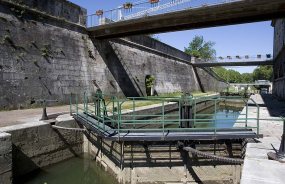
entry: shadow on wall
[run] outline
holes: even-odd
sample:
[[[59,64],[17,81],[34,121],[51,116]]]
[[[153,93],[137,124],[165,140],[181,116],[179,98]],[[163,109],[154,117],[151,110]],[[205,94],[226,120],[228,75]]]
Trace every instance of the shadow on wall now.
[[[195,67],[193,67],[194,72],[197,79],[197,81],[199,85],[200,91],[203,91],[201,92],[205,93],[205,90],[200,78],[199,73],[198,75],[197,68]]]
[[[112,46],[109,41],[97,42],[93,40],[92,41],[95,47],[98,51],[103,60],[119,86],[123,93],[126,97],[138,97],[143,94],[139,86],[136,82],[133,83],[132,76],[129,75],[119,58]]]

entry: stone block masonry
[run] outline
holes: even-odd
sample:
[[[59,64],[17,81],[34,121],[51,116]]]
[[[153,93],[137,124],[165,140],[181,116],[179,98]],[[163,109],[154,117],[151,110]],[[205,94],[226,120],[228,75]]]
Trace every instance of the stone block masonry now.
[[[0,133],[0,183],[3,184],[8,184],[12,183],[12,144],[11,135],[7,133],[1,132]]]
[[[5,132],[3,136],[11,136],[4,139],[8,141],[4,142],[1,136],[0,162],[4,164],[2,152],[6,152],[9,150],[10,152],[4,154],[5,158],[10,158],[5,162],[7,167],[1,165],[0,172],[0,176],[8,180],[9,171],[12,171],[12,162],[13,164],[13,177],[16,182],[21,181],[22,176],[24,176],[28,173],[35,171],[45,166],[51,165],[75,156],[81,154],[83,149],[83,136],[82,132],[69,131],[65,130],[54,130],[49,123],[35,121],[33,122],[1,128],[0,131]],[[55,125],[70,127],[74,128],[78,127],[76,122],[70,118],[65,118]],[[5,174],[4,171],[8,171]]]
[[[113,142],[107,141],[91,133],[87,133],[84,137],[84,151],[89,153],[107,172],[116,178],[118,182],[126,184],[133,183],[131,184],[142,183],[186,183],[184,182],[193,183],[199,182],[206,183],[234,183],[237,177],[240,166],[238,165],[230,165],[219,162],[215,162],[201,157],[197,157],[188,153],[185,153],[177,150],[174,144],[164,144],[159,146],[149,145],[145,142],[136,143],[124,142]],[[205,151],[213,153],[213,146],[208,145],[204,147],[198,145],[196,148],[202,151]],[[224,151],[225,147],[222,145],[216,145],[217,155],[227,155]],[[186,170],[183,168],[185,163]]]
[[[273,79],[273,93],[281,99],[285,99],[285,19],[280,19],[278,20],[274,20],[272,21],[272,25],[274,28],[274,54],[273,52],[274,58]]]
[[[51,15],[80,25],[85,26],[86,26],[86,18],[87,11],[86,9],[79,6],[66,0],[15,0],[14,2],[18,3],[27,7],[27,8],[31,8],[44,13],[45,14]],[[7,0],[1,0],[4,2],[11,3],[11,1]]]
[[[27,108],[32,106],[30,103],[31,99],[57,99],[59,103],[51,102],[47,104],[51,106],[69,104],[70,93],[83,93],[83,91],[95,91],[99,88],[106,94],[116,95],[120,98],[135,96],[146,96],[145,77],[149,75],[155,75],[154,88],[156,95],[186,91],[214,91],[217,87],[221,88],[224,84],[200,68],[195,72],[190,64],[191,60],[190,56],[159,41],[146,37],[135,37],[127,40],[123,39],[106,41],[91,40],[85,28],[79,25],[75,20],[80,15],[87,14],[83,10],[79,12],[79,7],[62,0],[32,1],[25,1],[29,7],[39,8],[46,12],[54,6],[62,6],[80,13],[70,14],[69,22],[43,17],[36,12],[25,12],[20,19],[16,9],[0,3],[0,110],[6,110]],[[62,14],[58,7],[58,15]],[[45,2],[50,6],[44,6]],[[51,14],[57,16],[56,12]]]

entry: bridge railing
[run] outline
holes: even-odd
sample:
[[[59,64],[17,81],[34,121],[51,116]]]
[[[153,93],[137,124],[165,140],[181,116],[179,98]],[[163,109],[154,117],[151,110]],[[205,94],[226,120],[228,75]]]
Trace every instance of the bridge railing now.
[[[245,55],[227,56],[222,56],[211,58],[206,59],[198,58],[193,59],[193,63],[197,63],[212,62],[248,62],[248,61],[252,62],[256,61],[257,62],[264,61],[268,61],[273,60],[273,55],[271,54],[258,54],[256,55]]]
[[[219,131],[225,129],[254,129],[259,135],[259,106],[252,98],[243,98],[236,96],[228,97],[200,97],[194,98],[174,97],[171,98],[167,97],[163,98],[153,97],[133,97],[119,100],[116,96],[87,92],[82,95],[73,93],[70,99],[70,113],[77,116],[80,116],[87,121],[92,122],[95,126],[104,131],[116,131],[119,138],[121,131],[146,132],[160,131],[164,135],[166,135],[168,131],[182,131],[193,130],[201,131],[205,130],[214,132],[215,134]],[[219,106],[222,104],[226,104],[231,101],[234,103],[243,103],[246,108],[246,112],[242,114],[230,112],[223,113],[219,113]],[[255,104],[257,112],[256,116],[249,117],[248,111],[249,101],[251,101]],[[205,103],[214,106],[214,111],[212,111],[201,113],[199,105]],[[182,112],[187,113],[183,107],[190,106],[192,116],[184,117]],[[256,126],[248,126],[248,120],[252,121],[256,121]],[[234,127],[233,124],[241,124],[241,126]],[[228,116],[233,116],[230,118],[226,117]],[[243,116],[243,118],[239,117],[237,116]],[[141,106],[142,104],[147,106]]]
[[[206,8],[207,6],[211,6],[221,4],[229,3],[239,1],[244,1],[242,0],[157,0],[150,0],[142,1],[131,4],[133,5],[129,8],[122,6],[117,8],[105,11],[99,11],[93,14],[87,16],[87,27],[92,27],[101,25],[108,24],[115,22],[128,20],[132,19],[143,18],[156,15],[180,11],[185,10],[190,10],[198,8]]]

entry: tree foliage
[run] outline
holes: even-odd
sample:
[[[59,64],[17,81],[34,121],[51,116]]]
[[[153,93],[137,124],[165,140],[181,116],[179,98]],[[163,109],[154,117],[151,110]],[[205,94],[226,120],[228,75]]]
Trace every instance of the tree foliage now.
[[[239,72],[229,69],[231,70],[228,70],[222,67],[214,67],[213,69],[217,74],[217,75],[226,80],[230,83],[251,83],[255,81],[256,80],[267,80],[272,81],[273,67],[271,66],[259,66],[252,72],[254,73],[246,73],[240,74]]]
[[[215,58],[216,56],[216,51],[213,47],[215,44],[215,42],[210,41],[206,42],[203,37],[204,36],[195,36],[192,41],[191,43],[190,41],[188,48],[184,47],[184,51],[188,54],[194,57],[199,58],[199,57],[204,59],[207,61],[208,61],[212,58]]]
[[[267,80],[272,81],[273,75],[273,67],[268,65],[264,66],[258,66],[253,72],[253,79],[256,80]]]

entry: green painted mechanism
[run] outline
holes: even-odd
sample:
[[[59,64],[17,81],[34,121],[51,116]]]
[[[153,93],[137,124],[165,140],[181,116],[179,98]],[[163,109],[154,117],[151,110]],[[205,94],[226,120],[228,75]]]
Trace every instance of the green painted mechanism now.
[[[161,131],[163,135],[172,130],[178,131],[197,130],[197,131],[210,130],[216,134],[218,130],[227,129],[243,129],[256,130],[257,135],[259,135],[260,107],[252,98],[244,98],[237,96],[215,96],[199,97],[195,98],[189,94],[182,95],[181,97],[131,97],[121,100],[119,100],[116,96],[104,94],[100,91],[95,92],[86,92],[83,94],[78,94],[72,93],[70,100],[70,113],[76,116],[80,116],[86,120],[92,122],[97,127],[103,131],[108,131],[112,130],[117,132],[119,137],[121,131],[142,131],[146,132]],[[219,102],[233,101],[237,101],[245,103],[246,111],[240,115],[243,118],[219,118],[222,114],[217,115]],[[208,103],[209,101],[214,107],[214,114],[202,114],[197,112],[197,104],[202,103]],[[138,107],[138,105],[143,102],[151,102],[152,105],[147,108],[158,109],[147,113],[142,113],[138,114],[138,112],[143,110],[143,107]],[[256,106],[257,114],[253,117],[249,117],[248,110],[250,100]],[[243,126],[235,127],[230,127],[226,126],[222,127],[217,126],[217,120],[224,120],[218,124],[234,123],[230,120],[236,120],[235,124],[240,124]],[[177,106],[177,113],[168,113],[170,105]],[[248,126],[248,120],[257,122],[255,126]],[[202,124],[213,124],[209,127],[203,127]],[[207,119],[206,116],[213,116],[213,119]],[[183,115],[183,111],[188,113],[188,116]],[[123,107],[127,108],[126,110],[122,110]],[[224,114],[225,117],[229,114]]]

